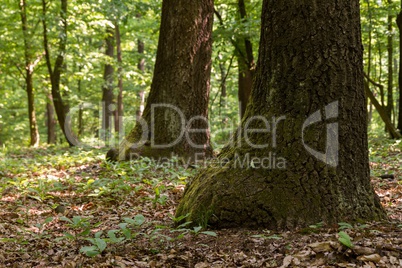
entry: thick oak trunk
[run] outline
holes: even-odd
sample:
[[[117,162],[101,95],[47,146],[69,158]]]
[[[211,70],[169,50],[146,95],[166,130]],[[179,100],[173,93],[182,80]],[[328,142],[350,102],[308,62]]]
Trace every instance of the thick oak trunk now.
[[[191,160],[209,157],[212,153],[207,122],[207,112],[209,95],[211,63],[213,4],[212,0],[201,1],[185,0],[164,0],[162,6],[162,17],[158,47],[153,79],[150,92],[142,118],[136,126],[120,145],[120,159],[125,159],[131,151],[151,158],[169,157],[173,154]],[[138,146],[144,143],[136,144],[142,138],[149,138],[148,144],[132,150],[129,149]],[[113,155],[110,151],[107,157],[113,159]]]
[[[384,219],[386,215],[370,184],[367,133],[366,107],[363,83],[362,46],[360,35],[359,6],[358,0],[324,1],[313,0],[303,1],[285,1],[265,0],[263,4],[260,50],[254,86],[241,127],[228,146],[224,148],[216,163],[204,170],[189,184],[179,205],[176,216],[190,215],[184,219],[197,224],[219,227],[244,226],[248,227],[293,228],[319,222],[334,223]]]

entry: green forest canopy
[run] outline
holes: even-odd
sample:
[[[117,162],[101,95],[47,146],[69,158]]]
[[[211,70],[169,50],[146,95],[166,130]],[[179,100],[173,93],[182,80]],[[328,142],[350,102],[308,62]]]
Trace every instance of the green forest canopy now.
[[[134,117],[141,102],[139,92],[149,90],[152,77],[157,45],[162,1],[158,0],[136,1],[113,0],[109,1],[81,1],[73,0],[68,2],[67,31],[67,45],[60,84],[62,96],[70,109],[86,103],[80,125],[78,112],[73,118],[73,129],[80,134],[80,138],[93,138],[99,136],[102,89],[104,82],[103,74],[105,64],[111,64],[115,70],[121,65],[121,73],[114,71],[114,96],[118,95],[117,78],[121,76],[123,83],[124,114],[127,118]],[[33,90],[35,97],[34,103],[41,143],[45,143],[47,139],[49,104],[50,83],[44,55],[43,40],[42,18],[47,21],[49,45],[53,64],[57,53],[61,27],[60,22],[60,1],[49,1],[46,6],[47,14],[43,17],[41,1],[26,1],[26,10],[28,47],[24,47],[21,14],[18,4],[12,1],[4,1],[0,4],[2,12],[0,16],[0,113],[0,144],[7,146],[14,144],[29,145],[30,136],[24,59],[27,53],[36,64],[33,73]],[[239,19],[237,2],[215,1],[214,43],[213,47],[210,104],[211,135],[216,148],[222,146],[229,137],[229,132],[221,130],[236,128],[238,121],[237,81],[238,77],[237,62],[234,58],[237,52],[233,43],[242,38],[249,38],[253,45],[254,58],[257,59],[261,8],[262,0],[246,0],[247,19],[243,20]],[[364,46],[364,60],[365,72],[371,81],[370,88],[383,108],[387,110],[393,124],[397,127],[400,98],[398,82],[399,61],[399,33],[396,18],[401,8],[401,1],[361,0],[362,37]],[[117,23],[120,27],[122,54],[122,62],[118,63],[117,59],[105,55],[105,39],[107,27],[115,27]],[[371,134],[385,132],[382,121],[371,104],[369,103]],[[66,142],[58,126],[56,143]],[[142,71],[138,69],[138,64],[143,59],[146,68]],[[139,41],[144,44],[144,54],[138,51]],[[127,131],[134,120],[127,120]],[[104,145],[97,141],[91,144]]]

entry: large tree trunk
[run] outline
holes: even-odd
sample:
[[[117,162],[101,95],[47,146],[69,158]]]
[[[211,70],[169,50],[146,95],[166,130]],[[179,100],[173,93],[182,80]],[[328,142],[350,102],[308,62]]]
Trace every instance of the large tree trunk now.
[[[397,127],[402,134],[402,1],[401,3],[401,10],[397,17],[397,23],[399,30],[400,34],[399,41],[399,52],[400,50],[399,57],[399,73],[398,77],[399,91],[399,105],[398,122]]]
[[[322,221],[333,224],[341,221],[352,222],[360,220],[377,220],[385,218],[386,214],[370,184],[367,133],[367,115],[363,83],[362,46],[360,34],[359,0],[321,1],[316,0],[302,1],[286,1],[264,0],[263,7],[259,58],[254,86],[241,127],[229,146],[224,148],[216,163],[204,170],[189,184],[179,205],[176,216],[190,215],[184,219],[197,224],[219,227],[245,226],[249,227],[292,228]]]
[[[106,63],[104,67],[104,76],[103,74],[104,83],[102,87],[102,109],[102,137],[104,141],[108,142],[111,134],[111,127],[113,123],[113,113],[114,109],[113,105],[113,98],[114,78],[113,80],[114,69],[111,63]],[[114,57],[114,33],[113,28],[109,27],[106,33],[107,35],[105,39],[106,47],[105,51],[105,55],[110,58],[111,61]]]
[[[209,132],[207,121],[207,112],[209,95],[212,43],[213,0],[200,1],[184,0],[164,0],[162,6],[162,17],[159,40],[154,73],[151,89],[143,115],[137,125],[120,145],[119,159],[129,158],[129,153],[133,151],[141,155],[154,158],[165,157],[170,157],[174,154],[184,158],[193,160],[208,157],[212,155]],[[109,150],[107,157],[112,159],[116,156]],[[147,138],[150,140],[149,145],[142,146]],[[129,148],[140,147],[133,150]]]
[[[35,110],[34,103],[33,76],[33,72],[36,64],[38,63],[40,58],[34,63],[30,61],[32,61],[31,54],[31,47],[29,41],[27,20],[26,11],[26,4],[25,0],[21,0],[19,4],[21,20],[21,24],[24,42],[24,47],[25,69],[25,76],[26,88],[28,99],[28,113],[29,117],[30,139],[30,146],[37,147],[39,144],[40,138],[37,123]]]
[[[63,101],[63,99],[60,90],[60,81],[64,63],[64,57],[66,52],[67,38],[67,0],[61,0],[60,23],[61,27],[61,31],[59,36],[57,56],[53,68],[52,68],[50,52],[47,32],[48,32],[46,20],[47,6],[46,1],[42,0],[42,12],[43,38],[43,46],[44,44],[46,62],[50,78],[51,84],[51,92],[54,106],[59,124],[60,127],[67,141],[70,146],[74,146],[74,140],[73,133],[71,133],[71,128],[66,120],[66,109],[67,105]]]

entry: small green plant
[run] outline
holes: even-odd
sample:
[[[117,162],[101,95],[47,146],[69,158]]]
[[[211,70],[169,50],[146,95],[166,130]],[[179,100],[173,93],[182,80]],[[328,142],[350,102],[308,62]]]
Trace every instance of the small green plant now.
[[[138,227],[142,225],[145,221],[145,217],[141,214],[137,214],[134,218],[123,218],[124,222],[119,224],[120,230],[116,229],[111,230],[107,231],[107,237],[102,238],[103,231],[96,232],[94,238],[83,238],[88,241],[93,245],[89,246],[85,246],[80,248],[80,252],[84,254],[89,257],[93,257],[102,253],[106,248],[108,244],[114,244],[119,243],[125,240],[129,240],[134,238],[139,234],[134,232],[128,227]],[[121,232],[122,236],[118,236]]]
[[[351,224],[343,222],[340,222],[339,224],[338,222],[339,230],[352,229],[354,228]]]
[[[102,231],[95,233],[95,238],[86,238],[86,240],[90,242],[93,245],[91,246],[87,246],[81,247],[80,251],[89,257],[93,257],[99,254],[100,254],[106,249],[107,245],[106,239],[101,238],[101,236],[103,232]]]
[[[349,248],[351,248],[355,245],[353,245],[351,237],[345,232],[344,231],[340,231],[338,234],[339,236],[338,241],[343,245]]]
[[[311,225],[309,225],[309,228],[315,229],[319,229],[323,227],[324,223],[325,222],[321,222]]]
[[[123,218],[124,222],[117,225],[121,228],[121,230],[126,239],[131,239],[138,235],[138,233],[135,233],[133,234],[131,229],[128,227],[138,227],[142,225],[145,221],[145,217],[141,214],[137,214],[133,219],[131,218]]]
[[[74,230],[74,234],[68,233],[70,232],[65,232],[63,237],[60,238],[62,239],[66,238],[72,240],[76,240],[80,237],[84,237],[90,234],[91,227],[88,219],[80,216],[75,216],[71,219],[63,216],[59,218],[61,221],[65,221],[67,222],[67,226],[73,229]]]

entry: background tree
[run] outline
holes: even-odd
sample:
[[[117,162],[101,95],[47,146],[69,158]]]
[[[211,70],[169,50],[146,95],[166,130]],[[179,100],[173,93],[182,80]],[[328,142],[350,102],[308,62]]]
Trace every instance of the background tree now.
[[[399,96],[399,101],[398,111],[399,109],[398,117],[398,121],[397,127],[402,134],[402,52],[401,54],[402,48],[402,0],[401,3],[400,12],[399,12],[396,20],[399,31],[399,67],[398,76]]]
[[[318,222],[335,223],[342,221],[373,220],[381,219],[386,216],[370,184],[367,137],[366,108],[363,84],[363,74],[359,11],[359,0],[346,0],[334,2],[312,0],[299,2],[265,0],[263,4],[260,49],[253,91],[238,135],[233,137],[232,146],[225,147],[219,158],[222,162],[203,171],[188,186],[178,208],[176,216],[190,215],[185,220],[198,224],[222,227],[239,226],[281,228],[291,228]],[[310,154],[306,148],[321,148],[326,154],[315,154],[317,158]],[[269,167],[261,165],[261,161],[272,161]],[[262,117],[269,121],[269,129]],[[321,109],[325,112],[322,118]],[[251,131],[258,128],[262,131]]]
[[[105,39],[105,55],[108,59],[108,61],[104,67],[104,83],[102,87],[102,137],[107,143],[111,136],[111,129],[113,125],[114,120],[112,120],[113,114],[116,108],[112,106],[114,102],[114,96],[113,91],[115,87],[114,80],[114,70],[113,65],[115,45],[115,30],[110,25],[107,29]]]
[[[21,72],[25,79],[27,95],[28,97],[28,112],[29,118],[30,140],[30,145],[36,147],[39,145],[40,138],[37,123],[36,116],[34,99],[33,76],[34,70],[41,58],[41,55],[34,60],[32,55],[33,51],[30,42],[30,34],[28,28],[27,9],[26,0],[21,0],[19,4],[21,20],[21,26],[22,30],[24,47],[25,72]]]
[[[63,100],[60,88],[60,81],[63,69],[67,43],[67,0],[60,0],[60,23],[61,27],[59,35],[57,55],[53,67],[52,66],[48,36],[48,29],[46,20],[47,18],[47,4],[45,0],[42,0],[42,10],[43,40],[43,44],[45,52],[46,64],[47,66],[51,84],[51,91],[53,102],[57,116],[57,120],[67,142],[70,146],[74,145],[67,135],[66,128],[66,114],[68,110],[68,105]]]
[[[162,5],[162,17],[159,40],[154,73],[151,89],[143,115],[144,120],[150,128],[144,131],[142,123],[137,125],[121,144],[118,156],[115,150],[109,151],[107,157],[114,159],[118,157],[122,159],[127,158],[127,153],[132,153],[130,146],[140,141],[142,137],[150,135],[151,146],[143,146],[134,152],[144,156],[156,158],[161,157],[170,157],[173,153],[186,158],[194,159],[196,154],[203,154],[198,157],[208,157],[212,155],[210,144],[208,125],[205,120],[208,116],[207,110],[208,106],[212,45],[212,39],[213,1],[165,0]],[[171,105],[169,107],[161,107],[154,109],[155,104]],[[194,132],[193,129],[205,130],[201,132]],[[156,146],[167,146],[161,149]]]
[[[237,44],[238,52],[237,50],[238,68],[239,75],[238,82],[238,89],[239,103],[240,107],[239,109],[241,119],[244,115],[249,97],[250,96],[253,83],[254,75],[254,60],[252,43],[248,36],[242,36],[237,40]],[[243,24],[247,25],[247,12],[245,2],[244,0],[238,0],[238,6],[241,26]]]

